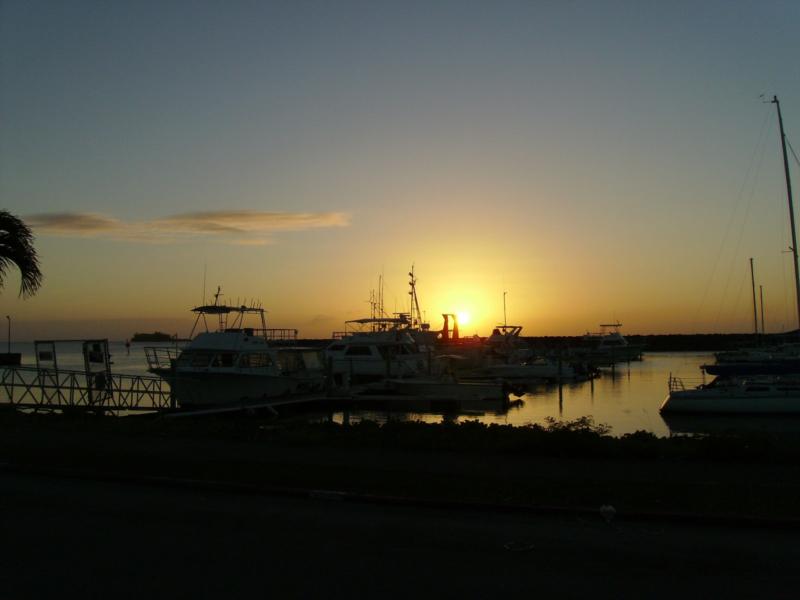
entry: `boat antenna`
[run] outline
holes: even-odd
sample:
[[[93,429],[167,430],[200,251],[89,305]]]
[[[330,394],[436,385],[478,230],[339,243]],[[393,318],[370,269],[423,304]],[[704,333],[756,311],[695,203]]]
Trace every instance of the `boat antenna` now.
[[[759,285],[760,304],[761,322],[761,331],[762,337],[765,333],[764,309],[763,292],[763,285]]]
[[[800,333],[800,271],[798,265],[798,257],[796,231],[791,183],[786,145],[786,140],[779,100],[774,94],[771,103],[776,105],[778,117],[781,144],[784,166],[790,221],[792,241],[792,245],[790,249],[792,251],[795,277],[795,287],[798,318],[798,330]]]
[[[419,305],[416,289],[416,278],[414,272],[414,264],[412,263],[411,271],[409,272],[410,282],[410,290],[409,295],[411,296],[410,315],[410,320],[412,329],[416,325],[421,326],[422,320],[422,314]]]
[[[504,327],[508,326],[507,325],[507,320],[506,301],[507,291],[503,291],[503,302],[504,322]]]
[[[202,299],[201,306],[205,305],[206,298],[205,293],[206,295],[206,284],[207,266],[207,262],[204,262],[203,280]]]

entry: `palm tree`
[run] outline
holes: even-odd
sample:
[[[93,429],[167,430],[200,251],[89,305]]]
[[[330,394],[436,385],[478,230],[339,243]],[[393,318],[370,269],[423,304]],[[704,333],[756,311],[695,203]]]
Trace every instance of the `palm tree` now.
[[[35,294],[41,285],[43,277],[39,267],[38,257],[33,244],[34,236],[29,227],[20,219],[5,210],[0,210],[0,288],[2,288],[8,268],[13,264],[17,266],[21,275],[20,296],[29,297]]]

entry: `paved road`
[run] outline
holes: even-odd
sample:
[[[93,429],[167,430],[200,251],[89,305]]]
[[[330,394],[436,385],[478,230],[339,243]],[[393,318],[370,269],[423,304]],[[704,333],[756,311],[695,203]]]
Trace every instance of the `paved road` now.
[[[798,531],[788,531],[635,523],[607,524],[598,518],[560,518],[362,504],[320,499],[301,500],[159,486],[75,480],[0,472],[0,518],[3,554],[0,569],[2,598],[133,598],[314,597],[373,598],[416,597],[456,598],[521,597],[627,598],[796,598],[800,588]]]

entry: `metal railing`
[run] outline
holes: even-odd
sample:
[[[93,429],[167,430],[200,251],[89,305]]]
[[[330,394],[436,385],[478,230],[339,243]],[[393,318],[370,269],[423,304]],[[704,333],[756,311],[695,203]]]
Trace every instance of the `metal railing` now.
[[[688,389],[693,389],[707,384],[704,378],[689,378],[677,377],[670,374],[668,382],[668,389],[670,393],[678,391],[684,391]]]
[[[274,328],[262,330],[267,340],[272,341],[296,341],[298,337],[298,329]]]
[[[83,371],[58,370],[32,367],[6,367],[0,373],[0,402],[23,408],[39,410],[79,409],[100,412],[143,411],[155,411],[176,408],[168,383],[159,377],[118,374],[113,374],[109,377],[105,372],[100,372],[88,375]]]
[[[144,350],[149,372],[172,370],[175,361],[182,350],[176,347],[164,347],[145,347]]]

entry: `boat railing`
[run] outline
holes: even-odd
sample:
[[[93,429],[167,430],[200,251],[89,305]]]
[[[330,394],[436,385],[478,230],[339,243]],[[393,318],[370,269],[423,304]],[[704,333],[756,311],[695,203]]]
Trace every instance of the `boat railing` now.
[[[221,330],[226,333],[243,333],[248,336],[258,337],[262,337],[269,341],[296,341],[298,338],[298,330],[289,328],[272,328],[234,327]]]
[[[257,330],[264,335],[265,338],[269,341],[296,341],[298,338],[298,329],[280,328],[269,328],[262,330]]]
[[[684,391],[688,389],[693,389],[705,385],[706,381],[701,378],[691,378],[677,377],[671,374],[669,375],[668,386],[669,392]]]
[[[686,389],[683,380],[670,374],[668,381],[668,389],[670,393],[677,391],[682,391]]]
[[[168,370],[172,369],[175,361],[180,353],[181,349],[173,346],[169,347],[145,347],[144,350],[149,371]]]

